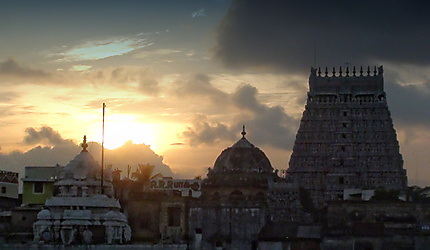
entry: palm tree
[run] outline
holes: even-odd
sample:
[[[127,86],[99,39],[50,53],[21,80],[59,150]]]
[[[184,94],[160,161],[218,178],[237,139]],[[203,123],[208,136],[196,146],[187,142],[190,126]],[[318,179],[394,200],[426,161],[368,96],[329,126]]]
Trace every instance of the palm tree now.
[[[138,164],[138,166],[135,172],[132,173],[131,177],[136,180],[136,181],[140,186],[144,186],[148,184],[149,184],[150,180],[154,179],[154,178],[162,175],[160,173],[153,175],[153,173],[155,166],[148,163],[146,165],[142,164]]]
[[[152,175],[153,171],[155,167],[154,165],[150,165],[148,162],[146,165],[142,164],[138,164],[138,166],[135,172],[132,173],[131,177],[140,183],[145,183],[149,181]]]

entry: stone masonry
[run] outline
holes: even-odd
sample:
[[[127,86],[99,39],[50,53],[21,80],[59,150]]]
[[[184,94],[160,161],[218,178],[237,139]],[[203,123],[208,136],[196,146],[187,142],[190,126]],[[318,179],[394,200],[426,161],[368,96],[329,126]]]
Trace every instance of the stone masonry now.
[[[305,110],[297,134],[287,173],[287,178],[309,191],[312,199],[319,206],[333,200],[341,200],[343,196],[343,190],[352,188],[375,189],[382,187],[388,189],[404,190],[407,186],[406,172],[403,168],[403,161],[399,150],[399,146],[384,91],[383,70],[382,66],[372,71],[368,67],[367,72],[363,72],[362,67],[357,73],[354,66],[352,73],[348,69],[343,73],[341,67],[338,73],[334,68],[330,77],[326,67],[325,72],[312,68],[309,80],[309,90]]]

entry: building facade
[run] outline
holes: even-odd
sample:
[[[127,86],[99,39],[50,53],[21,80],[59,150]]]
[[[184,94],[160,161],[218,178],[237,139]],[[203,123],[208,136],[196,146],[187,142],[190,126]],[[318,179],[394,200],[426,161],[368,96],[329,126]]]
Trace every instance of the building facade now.
[[[0,171],[0,197],[5,198],[18,199],[18,173],[14,172],[6,171]]]
[[[296,138],[287,173],[287,178],[301,187],[307,189],[315,203],[320,206],[329,201],[343,199],[343,190],[348,189],[376,189],[382,187],[388,189],[405,190],[407,186],[406,172],[403,168],[403,162],[390,113],[388,109],[386,94],[384,91],[383,70],[382,66],[371,72],[369,67],[366,72],[346,69],[346,72],[342,72],[342,68],[336,73],[334,68],[331,77],[326,69],[324,73],[312,68],[309,80],[309,90],[306,104]]]
[[[59,165],[54,166],[25,166],[25,176],[22,180],[23,184],[23,188],[22,203],[26,205],[33,205],[38,204],[43,205],[47,199],[53,196],[54,192],[54,182],[58,179],[60,172],[63,167]]]

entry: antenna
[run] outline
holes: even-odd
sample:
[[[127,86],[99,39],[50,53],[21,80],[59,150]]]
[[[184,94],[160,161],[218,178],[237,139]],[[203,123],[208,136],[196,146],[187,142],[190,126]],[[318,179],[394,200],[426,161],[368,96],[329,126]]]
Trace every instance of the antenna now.
[[[104,102],[103,104],[103,111],[102,128],[102,156],[101,163],[102,161],[101,172],[101,194],[104,194],[103,180],[104,178],[104,131],[105,113],[105,108],[106,106]]]

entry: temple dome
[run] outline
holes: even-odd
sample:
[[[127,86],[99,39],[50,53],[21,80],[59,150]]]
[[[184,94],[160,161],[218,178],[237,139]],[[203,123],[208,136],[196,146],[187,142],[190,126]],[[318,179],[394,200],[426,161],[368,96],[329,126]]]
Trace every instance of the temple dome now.
[[[95,178],[98,171],[100,171],[101,167],[88,151],[86,149],[87,145],[86,142],[86,138],[84,138],[83,146],[83,150],[72,160],[65,166],[64,170],[64,174],[63,178],[72,178],[78,180],[83,180],[89,178]]]
[[[51,214],[49,210],[47,209],[42,209],[37,215],[37,219],[40,220],[50,220],[51,218]]]
[[[266,156],[263,151],[256,147],[245,138],[245,129],[242,133],[243,137],[232,146],[224,150],[218,157],[215,162],[213,170],[211,172],[218,174],[225,173],[272,173],[273,169],[269,160]]]
[[[111,180],[111,167],[103,170],[87,150],[86,136],[84,136],[82,146],[83,150],[68,164],[62,169],[60,179],[55,181],[54,186],[59,190],[52,197],[46,200],[45,205],[46,209],[41,210],[37,216],[37,221],[33,224],[34,240],[36,242],[43,240],[47,243],[57,243],[61,241],[64,245],[84,243],[88,244],[91,243],[104,242],[108,244],[129,242],[131,239],[131,229],[128,224],[126,216],[120,212],[121,207],[119,201],[113,197],[113,188]],[[105,230],[105,236],[94,234],[94,241],[92,235],[93,226],[102,227],[96,230]]]

